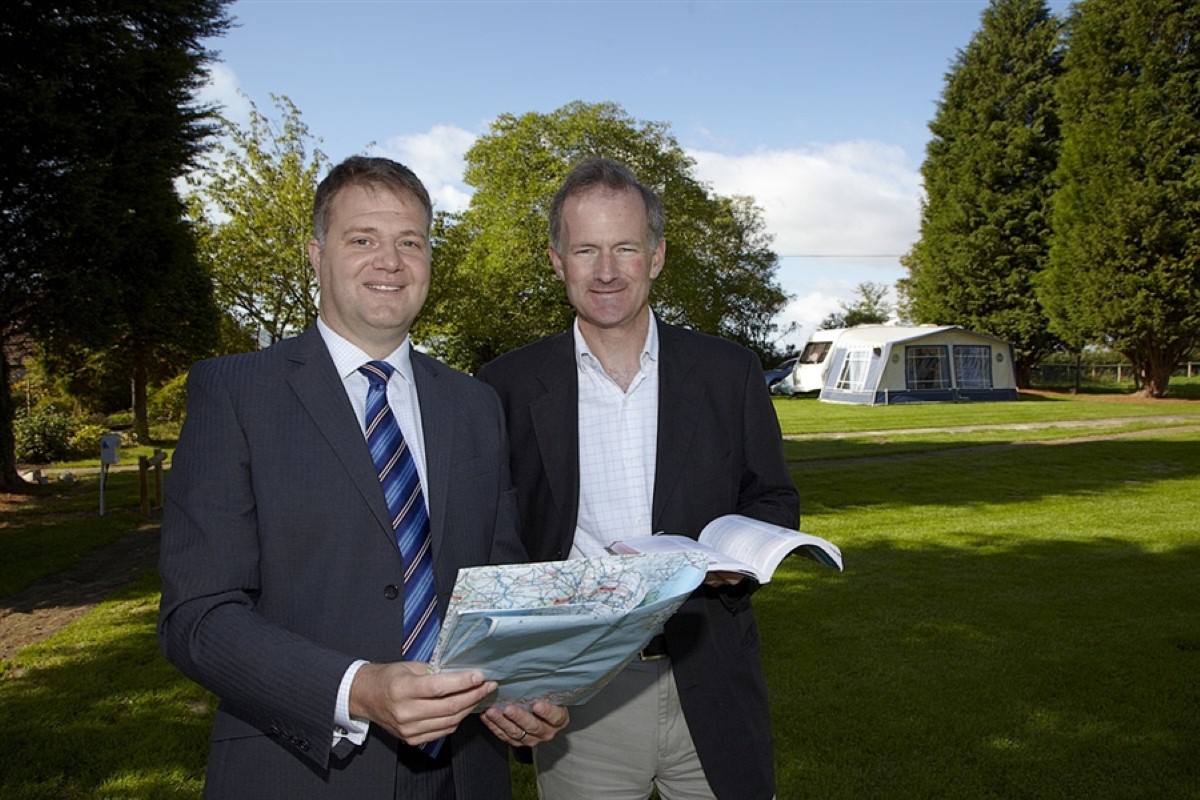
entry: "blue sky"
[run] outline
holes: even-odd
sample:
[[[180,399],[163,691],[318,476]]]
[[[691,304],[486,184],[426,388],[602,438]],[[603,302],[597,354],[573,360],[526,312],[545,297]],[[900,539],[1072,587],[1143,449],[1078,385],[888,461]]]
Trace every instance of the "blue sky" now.
[[[231,7],[237,26],[210,45],[221,53],[202,98],[220,103],[231,118],[245,121],[244,93],[263,111],[273,112],[270,94],[289,96],[333,162],[361,151],[387,155],[412,166],[427,184],[439,208],[458,211],[468,203],[471,188],[462,183],[462,155],[498,114],[552,111],[574,100],[618,103],[634,119],[664,123],[697,164],[695,174],[721,194],[749,194],[757,200],[782,263],[777,278],[793,299],[779,321],[799,328],[780,343],[795,347],[864,280],[891,285],[905,273],[896,256],[907,251],[919,232],[920,169],[931,120],[951,62],[979,27],[984,0],[735,0],[567,2],[557,1],[240,0]],[[1050,1],[1051,10],[1063,15],[1068,3]]]

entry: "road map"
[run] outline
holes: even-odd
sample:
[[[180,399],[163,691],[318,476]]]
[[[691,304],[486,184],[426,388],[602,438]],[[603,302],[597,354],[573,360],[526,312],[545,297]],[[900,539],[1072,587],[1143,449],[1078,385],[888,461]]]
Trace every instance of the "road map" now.
[[[609,556],[553,562],[461,568],[430,664],[433,672],[477,669],[500,684],[498,692],[485,700],[481,708],[500,703],[527,704],[540,697],[558,705],[582,704],[602,688],[661,627],[705,577],[708,559],[696,553],[664,553],[658,554]]]

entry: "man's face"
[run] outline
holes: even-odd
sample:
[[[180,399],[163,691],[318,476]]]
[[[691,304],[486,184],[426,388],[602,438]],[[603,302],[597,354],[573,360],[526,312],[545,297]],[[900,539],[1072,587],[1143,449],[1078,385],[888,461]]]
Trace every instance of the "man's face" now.
[[[332,200],[324,245],[314,239],[309,244],[309,256],[320,284],[320,315],[328,326],[375,358],[384,358],[403,341],[428,294],[431,266],[430,245],[427,234],[428,218],[421,204],[406,193],[396,194],[386,188],[354,185],[341,190]]]
[[[665,240],[652,247],[644,203],[637,190],[629,189],[617,192],[604,188],[595,188],[567,199],[562,208],[560,252],[550,247],[550,257],[556,273],[566,286],[568,300],[575,309],[582,328],[630,329],[646,324],[651,283],[661,270],[665,254]]]

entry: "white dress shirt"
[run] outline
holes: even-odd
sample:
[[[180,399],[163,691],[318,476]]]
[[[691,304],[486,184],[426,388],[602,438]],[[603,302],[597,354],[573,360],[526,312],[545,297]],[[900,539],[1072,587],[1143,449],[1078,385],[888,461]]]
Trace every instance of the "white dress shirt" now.
[[[420,410],[411,361],[411,341],[407,336],[402,344],[384,359],[395,369],[387,384],[388,402],[411,452],[423,487],[427,486],[425,452],[423,431],[420,421]],[[318,318],[317,326],[343,384],[365,438],[366,398],[370,380],[358,370],[373,358],[327,326],[322,319]],[[360,659],[351,664],[340,683],[335,712],[334,743],[343,737],[360,746],[365,740],[369,727],[369,721],[350,717],[349,711],[350,688],[359,668],[368,662]]]
[[[569,557],[576,558],[608,555],[607,546],[618,540],[652,534],[651,518],[656,461],[659,383],[658,370],[659,344],[654,316],[651,312],[638,372],[625,391],[605,373],[600,361],[590,351],[576,319],[574,333],[579,393],[579,467],[580,493],[576,532]]]

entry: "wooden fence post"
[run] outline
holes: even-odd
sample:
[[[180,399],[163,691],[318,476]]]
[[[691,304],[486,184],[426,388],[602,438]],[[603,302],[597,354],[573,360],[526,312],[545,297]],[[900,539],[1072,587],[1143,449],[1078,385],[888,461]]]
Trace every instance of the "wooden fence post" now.
[[[163,506],[163,463],[165,459],[165,451],[156,448],[152,459],[155,470],[155,508],[161,509]]]
[[[139,456],[138,460],[139,472],[140,500],[140,508],[142,516],[148,518],[150,515],[150,507],[148,481],[149,463],[149,459],[145,456]]]

